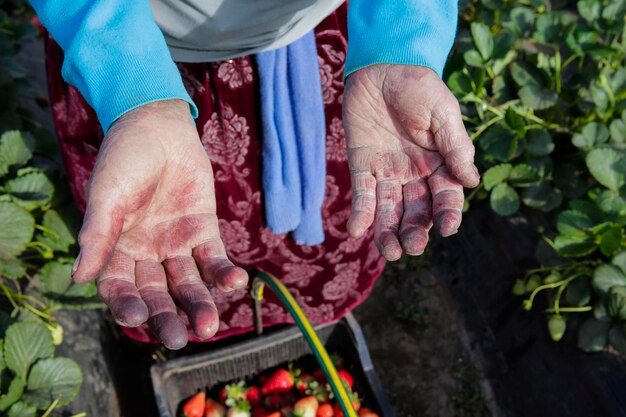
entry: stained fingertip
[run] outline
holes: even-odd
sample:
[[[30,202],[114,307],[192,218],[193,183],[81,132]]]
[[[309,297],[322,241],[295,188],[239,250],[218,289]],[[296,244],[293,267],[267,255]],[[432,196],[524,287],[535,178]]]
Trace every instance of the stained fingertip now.
[[[197,302],[187,306],[186,314],[193,330],[196,336],[201,339],[209,339],[215,335],[219,327],[219,318],[217,309],[214,303],[210,302],[206,302]]]
[[[413,256],[417,256],[423,254],[428,242],[428,232],[424,228],[420,227],[409,227],[401,233],[400,238],[401,243],[404,250],[407,254]]]
[[[379,235],[378,241],[378,245],[381,253],[386,260],[391,261],[395,261],[399,259],[402,255],[402,248],[396,236],[391,232],[384,232]]]
[[[442,237],[448,237],[457,233],[461,223],[461,219],[462,215],[459,210],[450,209],[441,211],[435,214],[434,221],[435,226],[439,231],[439,232]]]
[[[186,345],[188,341],[188,336],[185,324],[177,314],[173,312],[165,312],[156,315],[150,318],[150,327],[155,334],[168,349],[175,350],[180,349]]]
[[[234,266],[220,268],[215,274],[215,280],[219,289],[226,292],[241,289],[246,287],[248,283],[248,273],[242,268]]]
[[[474,164],[470,162],[466,165],[453,167],[450,171],[454,176],[464,187],[469,188],[474,188],[479,185],[480,181],[480,175],[477,168]]]
[[[137,327],[148,321],[148,309],[144,302],[140,299],[135,297],[124,297],[116,300],[115,302],[116,306],[111,306],[112,313],[117,323],[126,327]]]

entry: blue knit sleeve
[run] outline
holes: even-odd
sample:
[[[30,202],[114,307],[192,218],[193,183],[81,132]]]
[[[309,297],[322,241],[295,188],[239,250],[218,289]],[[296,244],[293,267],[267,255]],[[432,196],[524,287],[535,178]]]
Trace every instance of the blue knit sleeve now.
[[[179,72],[171,57],[163,36],[155,22],[147,0],[30,0],[41,22],[64,50],[65,56],[62,73],[67,82],[76,87],[95,110],[105,133],[114,121],[125,113],[144,104],[167,99],[180,99],[188,102],[193,116],[197,117],[197,109],[185,89]]]
[[[348,49],[345,70],[346,77],[352,72],[371,65],[382,63],[426,66],[432,69],[441,77],[446,60],[455,38],[458,15],[458,0],[350,0],[348,8]]]

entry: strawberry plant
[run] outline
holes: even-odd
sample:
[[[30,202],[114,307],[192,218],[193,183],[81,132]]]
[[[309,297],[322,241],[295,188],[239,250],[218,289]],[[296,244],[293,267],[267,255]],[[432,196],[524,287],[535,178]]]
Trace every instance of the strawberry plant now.
[[[21,43],[38,34],[31,22],[26,3],[19,0],[0,0],[0,415],[11,417],[25,417],[48,416],[58,407],[69,403],[78,392],[83,376],[78,365],[69,358],[54,357],[54,346],[62,342],[63,330],[54,319],[53,312],[63,308],[89,308],[101,305],[95,301],[95,284],[79,285],[72,283],[70,272],[76,250],[76,233],[79,217],[72,206],[67,183],[63,176],[55,140],[34,121],[24,106],[38,98],[27,79],[27,72],[17,58]]]
[[[577,317],[582,319],[578,332],[578,345],[585,350],[603,350],[609,345],[626,354],[626,30],[625,26],[626,0],[581,0],[576,2],[560,0],[466,0],[462,11],[458,39],[448,66],[447,83],[460,100],[468,130],[477,147],[477,162],[482,172],[482,184],[469,194],[466,209],[477,199],[487,199],[492,210],[503,216],[535,210],[543,212],[552,226],[545,229],[536,255],[541,266],[530,271],[514,284],[513,293],[525,296],[523,307],[531,310],[539,293],[548,296],[547,326],[553,340],[560,340]]]

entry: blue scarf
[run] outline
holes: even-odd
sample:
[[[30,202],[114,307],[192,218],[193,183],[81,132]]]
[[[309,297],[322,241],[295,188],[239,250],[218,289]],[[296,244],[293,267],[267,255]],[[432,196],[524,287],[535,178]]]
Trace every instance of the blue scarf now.
[[[326,170],[325,141],[326,137],[324,108],[314,32],[313,31],[283,48],[257,54],[257,62],[260,84],[262,132],[262,182],[265,200],[265,214],[268,227],[275,233],[293,232],[293,237],[298,244],[311,245],[322,243],[324,238],[321,210],[325,192]]]

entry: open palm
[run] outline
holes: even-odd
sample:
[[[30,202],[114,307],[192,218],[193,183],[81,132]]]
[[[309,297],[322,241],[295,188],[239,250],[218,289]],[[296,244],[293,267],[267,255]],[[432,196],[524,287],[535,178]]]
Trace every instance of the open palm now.
[[[359,70],[348,77],[344,97],[344,121],[353,192],[352,210],[347,229],[354,238],[360,236],[374,223],[376,244],[387,260],[397,260],[404,250],[408,255],[422,254],[428,241],[428,232],[434,223],[444,237],[454,234],[460,225],[464,198],[462,186],[475,187],[479,181],[479,175],[473,163],[474,149],[464,127],[458,103],[442,81],[433,71],[425,67],[381,64]]]
[[[201,338],[209,338],[216,332],[219,324],[217,311],[207,287],[209,283],[226,292],[247,285],[247,273],[229,261],[219,235],[211,165],[200,142],[185,102],[170,101],[147,105],[126,114],[113,125],[103,143],[88,189],[88,203],[83,227],[79,235],[81,253],[73,276],[78,283],[97,278],[99,293],[119,323],[126,326],[138,326],[148,321],[155,334],[170,348],[179,348],[187,344],[187,331],[181,315],[186,314],[196,335]],[[178,313],[177,304],[184,312]]]

